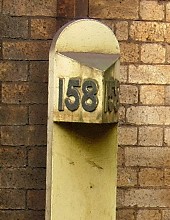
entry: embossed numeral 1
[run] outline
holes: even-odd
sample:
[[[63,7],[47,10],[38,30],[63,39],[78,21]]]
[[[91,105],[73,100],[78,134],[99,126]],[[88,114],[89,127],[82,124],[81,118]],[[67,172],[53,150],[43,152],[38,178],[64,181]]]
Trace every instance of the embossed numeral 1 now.
[[[63,78],[59,78],[59,91],[58,110],[60,111],[64,111],[64,103],[68,110],[73,111],[77,110],[79,107],[81,102],[83,109],[88,112],[92,112],[93,111],[97,108],[98,104],[98,100],[97,96],[98,90],[98,85],[96,80],[92,79],[88,79],[83,82],[82,87],[82,93],[83,91],[82,100],[80,94],[79,89],[81,86],[81,82],[80,78],[70,78],[68,84],[68,86],[66,94],[67,97],[64,99],[64,84],[65,80]]]

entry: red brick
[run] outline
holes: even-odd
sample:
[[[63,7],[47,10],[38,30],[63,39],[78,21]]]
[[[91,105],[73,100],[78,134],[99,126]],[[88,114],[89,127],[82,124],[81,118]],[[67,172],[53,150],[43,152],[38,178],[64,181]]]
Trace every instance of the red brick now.
[[[4,169],[4,168],[0,170],[1,182],[1,188],[6,188],[29,189],[44,189],[45,187],[45,181],[46,177],[45,174],[45,169],[39,168],[34,169],[22,168],[12,168]]]
[[[0,61],[2,58],[2,44],[0,40]]]
[[[116,1],[100,0],[98,1],[94,0],[90,0],[89,3],[89,16],[95,18],[107,18],[112,19],[114,18],[119,19],[117,18],[126,19],[134,19],[138,18],[138,0],[132,0]]]
[[[41,210],[45,209],[45,191],[43,190],[28,190],[27,195],[27,205],[28,209],[37,210]]]
[[[34,1],[26,0],[4,0],[3,3],[3,10],[4,14],[9,14],[15,16],[21,16],[25,15],[30,16],[56,16],[57,6],[57,0],[49,0],[51,1],[45,0],[38,0]]]
[[[35,147],[37,148],[33,147],[35,148],[30,148],[28,151],[28,165],[31,167],[46,167],[46,149],[47,151],[46,147]]]
[[[1,167],[25,167],[27,163],[26,158],[26,150],[21,148],[11,147],[1,147],[0,150],[0,155]]]
[[[33,105],[29,106],[29,124],[47,124],[47,105],[42,105],[38,104],[40,105]]]
[[[30,66],[29,73],[30,71],[29,80],[32,82],[47,82],[48,80],[48,62],[46,61],[32,61],[30,62]]]
[[[12,210],[14,211],[8,210],[4,210],[6,211],[0,210],[0,215],[2,219],[3,220],[30,220],[28,219],[33,220],[41,220],[45,219],[45,218],[44,214],[45,215],[44,211],[39,211],[27,210],[29,211],[25,210]]]
[[[3,55],[4,59],[17,60],[48,60],[49,51],[50,45],[50,41],[6,41],[4,42],[3,43]]]
[[[0,189],[0,209],[24,209],[25,207],[25,192],[24,190],[12,189]]]
[[[2,0],[0,0],[0,12],[2,12]]]
[[[27,146],[28,145],[32,146],[37,145],[45,145],[46,143],[46,134],[47,130],[46,126],[34,125],[30,126],[3,126],[1,129],[1,141],[2,145],[13,146],[23,145]]]
[[[6,106],[6,105],[3,106],[4,105],[0,106],[0,125],[23,125],[28,123],[28,112],[27,107],[23,106],[8,106],[10,105]]]
[[[1,28],[0,33],[1,37],[16,38],[28,38],[28,20],[26,18],[20,17],[12,17],[5,15],[0,15],[0,26]]]
[[[46,18],[44,19],[32,19],[31,22],[31,38],[34,39],[52,39],[56,31],[57,26],[56,23],[56,19],[54,18]]]
[[[74,2],[76,1],[72,0],[58,0],[57,3],[57,16],[60,17],[74,17],[75,15],[75,6]]]
[[[3,81],[25,81],[27,80],[28,72],[28,66],[27,62],[17,61],[1,61],[0,64],[0,80]]]
[[[47,83],[33,83],[23,82],[21,83],[3,83],[2,88],[2,101],[3,103],[16,104],[26,104],[31,103],[29,104],[40,103],[47,103]]]
[[[88,16],[88,8],[89,4],[88,6],[89,1],[87,0],[75,0],[75,17],[81,17],[79,18],[86,17]]]

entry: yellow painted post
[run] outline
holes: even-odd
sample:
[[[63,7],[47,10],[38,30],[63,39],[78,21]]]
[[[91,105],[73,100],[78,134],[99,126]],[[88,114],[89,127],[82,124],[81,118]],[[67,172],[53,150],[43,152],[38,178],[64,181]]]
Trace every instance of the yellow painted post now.
[[[53,40],[50,51],[49,66],[49,83],[48,116],[48,138],[47,153],[46,216],[46,220],[115,220],[116,204],[116,184],[117,162],[117,124],[118,118],[117,114],[119,101],[118,97],[119,89],[119,60],[120,52],[118,43],[112,31],[105,25],[95,20],[81,19],[66,25],[57,32]]]

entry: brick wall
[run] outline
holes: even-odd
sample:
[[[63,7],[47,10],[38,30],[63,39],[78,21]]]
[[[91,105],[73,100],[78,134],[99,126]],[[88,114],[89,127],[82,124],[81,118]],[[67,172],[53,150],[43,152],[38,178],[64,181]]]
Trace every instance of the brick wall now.
[[[0,151],[0,220],[44,220],[45,194],[45,181],[46,151],[46,132],[47,110],[47,87],[48,65],[48,59],[49,47],[54,34],[57,29],[56,14],[57,16],[57,4],[56,0],[39,0],[35,1],[23,0],[0,0],[0,86],[1,90],[0,123],[1,134]]]
[[[39,0],[35,1],[23,0],[0,0],[0,91],[1,96],[0,117],[1,140],[0,151],[0,219],[5,220],[44,220],[45,190],[46,134],[48,54],[51,39],[58,28],[68,21],[77,18],[89,17],[97,19],[109,26],[115,33],[120,43],[121,49],[121,99],[119,137],[118,172],[117,220],[170,220],[170,65],[170,3],[165,0],[119,0],[81,0]]]

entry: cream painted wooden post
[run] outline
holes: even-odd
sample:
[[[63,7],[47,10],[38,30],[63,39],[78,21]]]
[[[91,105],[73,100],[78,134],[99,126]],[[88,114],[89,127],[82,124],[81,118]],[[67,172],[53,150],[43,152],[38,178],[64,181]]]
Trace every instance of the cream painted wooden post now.
[[[116,184],[117,162],[117,124],[118,118],[117,114],[119,101],[118,99],[119,87],[119,59],[120,53],[118,43],[112,31],[105,25],[95,20],[81,19],[66,25],[57,32],[53,40],[50,51],[49,64],[49,83],[48,116],[48,136],[47,157],[46,212],[46,220],[115,220],[116,204]]]

